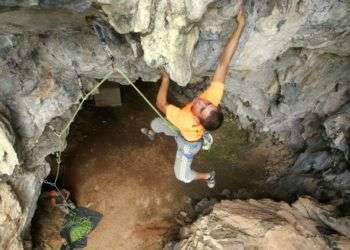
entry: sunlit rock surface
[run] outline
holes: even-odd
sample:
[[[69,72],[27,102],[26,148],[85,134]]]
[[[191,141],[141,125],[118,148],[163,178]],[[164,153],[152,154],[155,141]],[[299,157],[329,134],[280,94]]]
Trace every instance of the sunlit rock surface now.
[[[283,202],[274,202],[270,200],[252,200],[244,201],[240,200],[224,201],[214,206],[213,210],[210,214],[200,217],[196,222],[189,226],[181,229],[181,240],[177,243],[170,243],[164,249],[292,249],[299,250],[303,249],[307,250],[314,249],[346,249],[350,246],[350,242],[348,238],[350,231],[350,217],[335,218],[332,214],[335,207],[322,205],[307,197],[303,197],[290,206]],[[334,230],[341,234],[327,233],[327,230]]]
[[[14,148],[15,137],[14,130],[13,132],[9,119],[5,116],[9,116],[9,112],[5,107],[0,105],[0,175],[12,175],[13,172],[16,166],[19,165],[17,154]]]
[[[348,104],[345,106],[335,114],[327,118],[324,123],[327,135],[332,141],[332,147],[336,148],[344,152],[347,160],[349,161],[350,159],[350,150],[349,139],[350,133],[349,135],[350,127],[350,104]]]
[[[10,186],[5,183],[0,183],[0,193],[1,197],[0,202],[0,210],[1,208],[0,217],[0,248],[3,249],[15,249],[13,250],[23,249],[21,240],[20,235],[21,230],[23,230],[23,226],[22,219],[24,219],[18,199],[14,193]]]
[[[159,79],[157,67],[164,66],[170,73],[172,79],[183,87],[189,83],[208,83],[215,69],[219,55],[229,36],[236,27],[235,17],[238,11],[237,0],[131,0],[127,1],[109,0],[86,1],[82,0],[6,0],[0,2],[0,101],[9,111],[10,123],[15,133],[9,137],[6,131],[6,144],[14,157],[1,174],[2,183],[6,182],[15,192],[24,217],[19,223],[18,235],[28,228],[35,209],[42,182],[49,173],[50,167],[45,158],[65,149],[65,138],[57,136],[72,115],[80,98],[112,69],[111,60],[101,39],[95,35],[96,26],[110,50],[118,68],[127,74],[131,80],[155,81]],[[300,153],[296,161],[282,177],[272,178],[279,197],[293,199],[304,193],[327,200],[342,197],[350,202],[349,138],[350,60],[350,1],[309,0],[305,1],[291,0],[276,1],[264,0],[260,1],[246,1],[247,21],[237,52],[232,61],[225,87],[225,95],[222,105],[237,116],[241,126],[251,130],[268,132]],[[109,80],[126,83],[121,75],[114,74]],[[8,244],[9,238],[1,237],[1,244]],[[78,75],[82,80],[80,85]]]

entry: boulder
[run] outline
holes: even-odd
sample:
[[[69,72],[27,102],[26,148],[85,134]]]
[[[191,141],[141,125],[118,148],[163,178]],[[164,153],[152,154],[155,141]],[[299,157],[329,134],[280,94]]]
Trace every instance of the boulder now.
[[[349,217],[338,218],[334,217],[334,211],[335,207],[322,205],[308,197],[303,197],[291,206],[283,202],[275,202],[271,200],[249,200],[245,201],[241,200],[226,200],[214,206],[213,211],[209,214],[201,217],[194,223],[181,232],[187,232],[180,241],[172,245],[172,249],[299,249],[331,249],[335,245],[345,247],[340,249],[345,249],[349,242],[346,237],[350,231]],[[332,234],[331,237],[322,233],[322,229],[333,229],[341,234]]]

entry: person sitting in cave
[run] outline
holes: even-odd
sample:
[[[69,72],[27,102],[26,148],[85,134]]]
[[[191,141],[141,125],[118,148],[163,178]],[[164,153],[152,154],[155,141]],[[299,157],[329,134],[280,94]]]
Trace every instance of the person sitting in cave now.
[[[155,118],[151,123],[151,130],[142,127],[141,132],[153,140],[156,133],[162,133],[175,138],[178,147],[174,167],[175,175],[177,179],[183,182],[188,183],[194,180],[205,180],[209,188],[215,187],[215,170],[208,173],[197,172],[190,168],[194,156],[199,152],[203,145],[204,139],[213,141],[208,131],[212,131],[218,129],[221,125],[223,121],[223,114],[219,104],[223,96],[224,87],[224,83],[232,57],[236,50],[242,32],[245,24],[245,11],[242,3],[237,18],[237,29],[233,32],[221,54],[218,64],[211,83],[207,90],[206,90],[183,108],[178,107],[168,103],[167,96],[170,79],[169,75],[164,70],[162,73],[162,81],[157,96],[156,106],[166,115],[167,120],[171,122],[179,131],[173,130],[162,118]]]

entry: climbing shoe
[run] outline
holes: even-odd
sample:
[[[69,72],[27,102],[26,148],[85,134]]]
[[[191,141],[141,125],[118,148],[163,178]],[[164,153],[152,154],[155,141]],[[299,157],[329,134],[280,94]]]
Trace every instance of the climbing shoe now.
[[[155,139],[155,132],[152,130],[150,130],[146,128],[141,128],[141,133],[145,135],[152,141]]]
[[[207,184],[208,187],[210,188],[214,188],[216,182],[215,181],[215,171],[211,171],[209,174],[209,178],[206,180]]]

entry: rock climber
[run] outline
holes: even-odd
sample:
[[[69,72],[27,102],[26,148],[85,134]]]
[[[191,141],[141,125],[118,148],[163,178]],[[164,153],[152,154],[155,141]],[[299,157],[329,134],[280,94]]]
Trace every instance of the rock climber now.
[[[177,150],[174,168],[176,178],[181,181],[187,183],[197,180],[205,180],[209,188],[215,187],[215,170],[208,173],[195,171],[190,167],[194,156],[199,152],[203,145],[203,142],[212,142],[212,138],[208,131],[212,131],[218,129],[221,125],[223,121],[223,114],[219,105],[223,95],[224,87],[224,83],[232,57],[236,50],[240,37],[245,25],[246,16],[243,4],[241,4],[237,19],[237,28],[231,35],[221,55],[210,86],[201,94],[183,108],[178,107],[168,103],[167,96],[170,78],[168,74],[164,71],[162,73],[162,81],[157,96],[156,105],[165,114],[167,119],[176,127],[178,131],[174,130],[164,121],[160,118],[155,118],[151,123],[151,129],[142,128],[141,132],[153,140],[156,133],[162,133],[175,138],[177,145]]]

